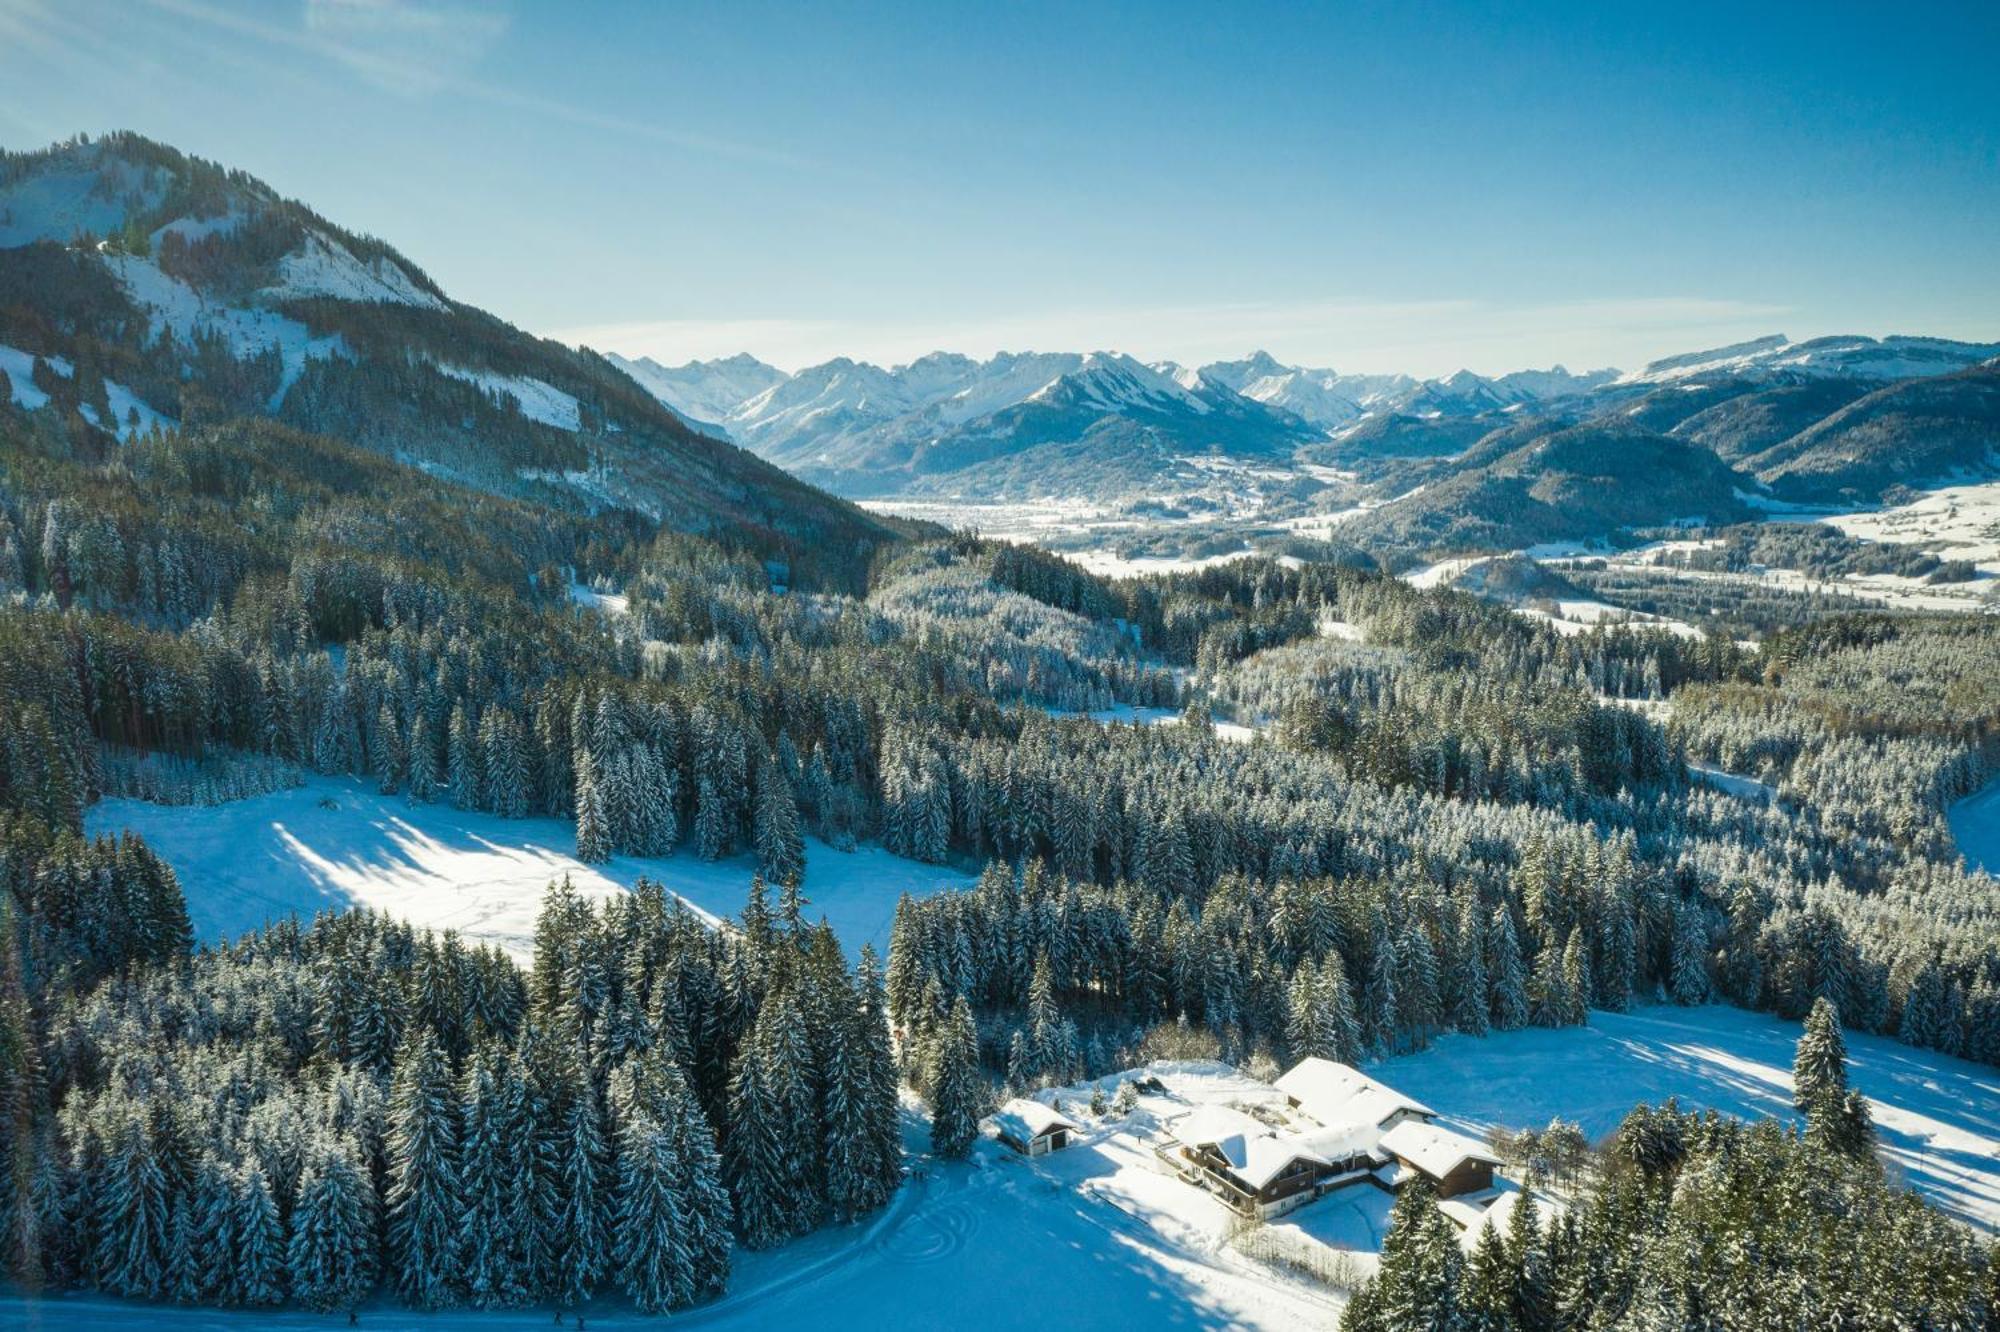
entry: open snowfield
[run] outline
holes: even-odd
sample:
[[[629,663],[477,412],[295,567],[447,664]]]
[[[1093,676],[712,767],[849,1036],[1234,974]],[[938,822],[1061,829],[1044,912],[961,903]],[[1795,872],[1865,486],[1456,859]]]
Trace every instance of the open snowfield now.
[[[2000,877],[2000,779],[1979,791],[1953,804],[1947,811],[1948,825],[1969,869]]]
[[[1448,1035],[1423,1053],[1381,1061],[1368,1070],[1392,1086],[1435,1107],[1444,1123],[1477,1135],[1497,1125],[1538,1128],[1555,1115],[1576,1122],[1594,1140],[1613,1129],[1636,1102],[1678,1097],[1684,1107],[1709,1108],[1744,1119],[1771,1116],[1793,1120],[1791,1068],[1800,1026],[1769,1015],[1712,1004],[1698,1008],[1646,1007],[1624,1015],[1593,1011],[1587,1027],[1495,1033],[1483,1039]],[[1852,1084],[1870,1098],[1884,1161],[1943,1210],[1990,1232],[2000,1231],[2000,1070],[1914,1049],[1891,1040],[1849,1032]]]
[[[581,895],[595,899],[627,890],[643,874],[713,918],[740,912],[755,866],[748,856],[707,863],[687,853],[665,858],[618,857],[599,867],[575,860],[572,825],[550,818],[510,820],[436,804],[415,805],[351,779],[314,778],[299,788],[212,807],[170,807],[123,799],[102,801],[86,813],[86,829],[91,835],[136,830],[178,873],[198,939],[213,941],[236,936],[272,920],[358,906],[381,910],[424,928],[456,930],[470,942],[493,942],[524,962],[531,956],[534,921],[548,882],[567,874]],[[896,901],[904,891],[921,896],[970,882],[962,873],[903,859],[871,846],[844,854],[808,836],[804,890],[813,916],[825,916],[851,952],[870,942],[885,953]]]
[[[1820,520],[1854,537],[1865,540],[1924,545],[1945,558],[1970,560],[1992,574],[2000,575],[2000,481],[1929,490],[1910,503],[1885,509],[1829,516]]]

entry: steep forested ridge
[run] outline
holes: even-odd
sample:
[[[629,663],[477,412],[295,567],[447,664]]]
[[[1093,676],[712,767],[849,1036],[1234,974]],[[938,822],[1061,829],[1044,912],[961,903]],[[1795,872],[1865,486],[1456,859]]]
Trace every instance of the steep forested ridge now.
[[[735,447],[697,433],[602,356],[526,334],[485,312],[449,299],[422,270],[382,241],[346,231],[253,178],[128,133],[0,156],[0,346],[32,362],[33,394],[66,430],[128,435],[160,423],[213,424],[253,415],[360,445],[503,494],[582,514],[622,508],[675,528],[718,532],[791,566],[792,578],[850,584],[890,528]]]

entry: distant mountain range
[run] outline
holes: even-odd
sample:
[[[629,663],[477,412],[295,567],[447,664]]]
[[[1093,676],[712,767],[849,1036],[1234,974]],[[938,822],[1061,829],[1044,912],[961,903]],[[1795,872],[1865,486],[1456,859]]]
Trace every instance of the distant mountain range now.
[[[158,424],[200,424],[253,416],[361,445],[479,488],[575,511],[622,508],[679,529],[735,532],[748,546],[794,562],[838,555],[865,568],[867,549],[892,536],[892,525],[812,488],[749,452],[691,428],[604,357],[526,334],[484,311],[453,301],[424,272],[384,242],[347,231],[250,177],[134,135],[120,134],[0,157],[0,424],[12,408],[57,416],[56,427],[125,437]]]
[[[1769,338],[1661,359],[1635,372],[1550,370],[1428,379],[1285,365],[1266,353],[1191,368],[1108,352],[1005,353],[983,361],[942,351],[891,369],[842,358],[789,374],[746,355],[668,367],[544,341],[454,299],[388,243],[348,231],[250,177],[127,133],[0,157],[0,421],[122,439],[154,427],[254,418],[345,440],[470,486],[575,512],[617,508],[672,527],[722,533],[772,557],[858,569],[903,528],[834,496],[964,501],[1056,498],[1135,515],[1179,513],[1188,523],[1224,521],[1261,536],[1340,526],[1340,538],[1400,552],[1453,553],[1614,538],[1625,528],[1735,517],[1770,502],[1863,506],[1896,488],[2000,477],[2000,346],[1914,336]]]
[[[1563,368],[1491,378],[1465,372],[1440,380],[1284,366],[1266,353],[1193,368],[1102,353],[1004,353],[986,361],[940,352],[889,370],[842,357],[789,375],[745,355],[669,368],[647,359],[610,358],[690,423],[714,429],[802,476],[846,494],[948,493],[995,496],[1019,494],[1015,482],[1101,492],[1104,484],[1148,486],[1179,458],[1207,457],[1287,462],[1297,450],[1372,416],[1401,412],[1422,417],[1463,416],[1549,404],[1592,391],[1618,378],[1612,369],[1575,376]]]
[[[1870,504],[1889,486],[2000,475],[2000,414],[1994,400],[2000,346],[1921,337],[1828,337],[1799,342],[1775,336],[1656,361],[1637,372],[1524,371],[1493,377],[1465,371],[1440,379],[1287,366],[1264,352],[1193,368],[1106,353],[1004,354],[984,362],[941,352],[889,369],[841,358],[789,375],[746,356],[674,367],[612,358],[687,420],[728,434],[766,458],[840,494],[887,497],[1128,499],[1201,490],[1225,507],[1242,478],[1296,476],[1295,496],[1329,482],[1326,468],[1388,501],[1342,531],[1343,538],[1437,552],[1604,538],[1622,527],[1738,519],[1765,501]]]

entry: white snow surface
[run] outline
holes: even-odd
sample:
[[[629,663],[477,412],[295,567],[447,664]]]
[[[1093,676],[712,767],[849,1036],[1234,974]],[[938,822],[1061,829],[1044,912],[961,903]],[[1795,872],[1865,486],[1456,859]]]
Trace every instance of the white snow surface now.
[[[384,256],[365,263],[339,241],[315,231],[308,231],[303,246],[279,261],[279,282],[262,293],[272,300],[324,297],[364,303],[395,303],[436,310],[447,310],[446,302],[419,287],[399,265]]]
[[[1742,343],[1660,359],[1617,380],[1624,384],[1666,383],[1712,376],[1756,377],[1779,374],[1885,380],[1941,374],[1963,369],[2000,355],[2000,344],[1972,344],[1937,338],[1894,335],[1879,339],[1858,335],[1829,336],[1796,343],[1782,335],[1772,335]]]
[[[275,410],[308,361],[346,353],[345,340],[336,334],[315,337],[304,323],[274,311],[212,303],[188,285],[163,271],[152,259],[126,255],[108,255],[104,258],[137,306],[148,311],[153,335],[169,328],[179,340],[191,342],[198,332],[223,336],[238,360],[276,349],[283,363],[281,382],[270,404]]]
[[[1791,1069],[1801,1026],[1770,1015],[1719,1005],[1688,1008],[1645,1006],[1623,1015],[1593,1010],[1585,1027],[1494,1033],[1485,1038],[1449,1035],[1422,1053],[1379,1061],[1368,1070],[1400,1090],[1438,1106],[1441,1124],[1479,1137],[1495,1126],[1540,1127],[1555,1115],[1576,1122],[1593,1141],[1614,1129],[1635,1103],[1678,1097],[1683,1108],[1709,1108],[1741,1118],[1776,1117],[1794,1123]],[[1894,1040],[1848,1031],[1851,1084],[1870,1099],[1882,1157],[1891,1170],[1943,1210],[1990,1233],[2000,1229],[2000,1070],[1909,1047]]]
[[[2000,878],[2000,780],[1996,780],[1978,792],[1954,803],[1947,811],[1948,825],[1969,869]]]
[[[599,867],[575,859],[573,825],[553,818],[508,819],[385,795],[354,779],[315,777],[299,788],[211,807],[165,807],[128,799],[104,800],[88,811],[84,825],[91,836],[133,830],[177,872],[198,939],[219,942],[286,916],[359,907],[378,909],[423,928],[457,931],[470,942],[493,942],[521,961],[530,958],[535,920],[548,883],[566,874],[584,898],[603,898],[628,889],[642,875],[662,884],[708,918],[734,917],[742,908],[755,866],[748,856],[704,863],[688,852],[662,858],[618,857]],[[808,837],[804,889],[810,918],[826,917],[850,953],[871,942],[884,954],[897,898],[905,891],[919,897],[971,883],[966,874],[902,859],[871,845],[846,854]]]
[[[524,417],[552,427],[574,433],[582,427],[578,399],[538,379],[527,376],[509,376],[441,363],[434,363],[437,370],[450,377],[470,382],[490,393],[514,397]]]
[[[34,355],[0,343],[0,370],[7,375],[11,401],[27,410],[35,410],[47,405],[48,395],[35,385],[32,378]],[[67,377],[71,371],[68,361],[58,357],[46,358],[54,369]]]
[[[135,412],[138,418],[136,433],[144,433],[154,428],[172,426],[172,420],[156,410],[123,385],[106,379],[106,392],[113,418],[111,422],[98,421],[96,409],[86,404],[82,412],[94,425],[112,430],[123,440],[135,432],[130,419]],[[0,343],[0,368],[8,377],[12,401],[32,411],[46,405],[49,397],[32,381],[33,354]],[[60,374],[67,378],[73,374],[73,365],[63,357],[44,358]]]
[[[123,162],[99,168],[47,169],[0,185],[0,248],[11,248],[45,240],[67,245],[85,233],[103,237],[124,226],[129,196],[137,198],[139,208],[156,207],[166,185],[157,173],[146,173]]]
[[[1763,781],[1708,765],[1691,762],[1686,765],[1693,776],[1717,789],[1741,798],[1762,803],[1770,803],[1777,798],[1776,789]]]

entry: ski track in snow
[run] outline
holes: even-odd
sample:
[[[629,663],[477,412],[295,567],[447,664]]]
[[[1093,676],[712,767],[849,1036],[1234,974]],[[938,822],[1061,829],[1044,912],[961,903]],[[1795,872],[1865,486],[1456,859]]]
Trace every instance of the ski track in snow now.
[[[618,857],[599,867],[575,859],[573,825],[553,818],[508,819],[384,795],[358,780],[316,777],[301,787],[211,807],[169,807],[128,799],[103,800],[85,815],[88,834],[135,831],[178,873],[198,939],[219,942],[292,914],[308,920],[316,911],[368,906],[425,928],[456,930],[470,942],[493,942],[521,961],[530,959],[535,920],[548,882],[567,874],[581,896],[598,900],[626,890],[642,875],[655,880],[710,919],[740,913],[755,866],[748,855],[704,863],[687,850],[666,858]],[[871,941],[884,956],[896,902],[903,891],[922,896],[971,883],[964,873],[903,859],[871,845],[844,854],[808,836],[804,888],[812,919],[824,915],[851,953]]]

